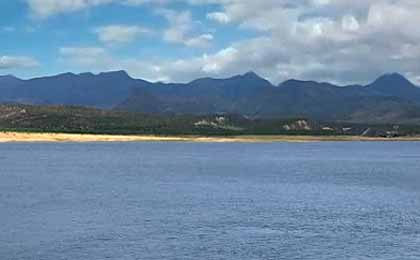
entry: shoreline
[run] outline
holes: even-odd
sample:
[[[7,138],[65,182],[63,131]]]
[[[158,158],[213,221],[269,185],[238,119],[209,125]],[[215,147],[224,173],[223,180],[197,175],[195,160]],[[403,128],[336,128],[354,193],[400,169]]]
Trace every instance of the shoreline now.
[[[420,136],[412,137],[385,138],[379,137],[344,136],[304,136],[282,135],[255,135],[233,136],[193,136],[189,135],[181,136],[168,136],[146,135],[119,135],[97,134],[84,134],[62,133],[8,132],[0,132],[0,143],[13,143],[57,142],[73,142],[77,143],[90,142],[197,142],[230,143],[241,142],[245,143],[295,142],[311,142],[334,141],[351,142],[349,141],[370,142],[380,142],[411,141],[420,141]]]

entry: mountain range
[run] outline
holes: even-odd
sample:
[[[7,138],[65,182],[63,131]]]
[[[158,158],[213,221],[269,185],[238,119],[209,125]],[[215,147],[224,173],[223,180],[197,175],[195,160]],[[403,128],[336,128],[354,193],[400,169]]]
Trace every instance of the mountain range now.
[[[0,76],[0,103],[15,103],[39,105],[70,105],[156,114],[187,114],[194,115],[217,114],[237,114],[252,118],[281,118],[302,117],[320,120],[379,123],[420,123],[420,88],[398,73],[386,74],[367,85],[338,86],[333,84],[313,81],[288,80],[276,86],[252,72],[225,79],[203,78],[186,83],[154,83],[130,77],[124,70],[96,74],[88,73],[77,74],[67,73],[46,77],[23,80],[11,75]]]

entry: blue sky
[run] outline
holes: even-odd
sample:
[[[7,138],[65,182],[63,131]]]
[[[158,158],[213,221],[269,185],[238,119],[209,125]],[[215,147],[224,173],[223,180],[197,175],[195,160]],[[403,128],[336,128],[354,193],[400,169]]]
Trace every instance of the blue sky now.
[[[12,74],[26,78],[67,72],[126,70],[134,77],[157,81],[187,81],[200,77],[225,77],[253,70],[275,83],[289,78],[310,79],[340,83],[367,82],[384,73],[391,72],[400,72],[416,82],[420,80],[419,66],[420,50],[420,2],[408,0],[356,0],[351,2],[343,0],[118,0],[0,0],[0,74]]]

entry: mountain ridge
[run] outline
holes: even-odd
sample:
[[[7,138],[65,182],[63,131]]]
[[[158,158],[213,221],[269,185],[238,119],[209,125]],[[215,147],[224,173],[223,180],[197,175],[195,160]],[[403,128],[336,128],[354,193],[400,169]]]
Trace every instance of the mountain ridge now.
[[[253,71],[249,71],[245,73],[241,74],[237,74],[229,77],[205,77],[194,79],[190,81],[185,83],[175,82],[164,82],[156,81],[156,82],[145,80],[141,78],[135,78],[131,76],[127,71],[123,70],[111,70],[96,73],[88,72],[74,73],[70,71],[46,76],[39,76],[31,78],[25,79],[20,78],[12,74],[6,74],[0,75],[0,79],[7,78],[12,78],[21,81],[28,81],[38,79],[53,78],[59,76],[71,75],[72,76],[86,76],[97,77],[111,75],[115,76],[116,75],[137,81],[138,80],[150,83],[151,84],[169,84],[186,85],[191,84],[197,81],[204,80],[228,80],[236,78],[255,78],[269,82],[273,86],[280,86],[285,83],[291,81],[289,82],[309,83],[324,84],[342,88],[356,86],[360,86],[367,87],[375,84],[375,82],[381,81],[385,79],[398,79],[407,83],[419,89],[420,87],[413,83],[404,76],[398,72],[386,73],[379,76],[370,83],[366,84],[357,84],[357,83],[341,85],[334,84],[326,81],[307,80],[303,80],[295,78],[291,78],[283,81],[277,84],[278,85],[272,83],[268,80]]]
[[[307,81],[292,79],[284,81],[276,86],[252,71],[226,78],[200,78],[187,83],[155,83],[140,79],[134,79],[124,70],[95,73],[88,72],[76,74],[71,72],[55,75],[24,80],[11,76],[0,76],[0,103],[18,103],[40,105],[71,105],[160,114],[239,114],[255,117],[291,117],[302,116],[310,118],[332,120],[381,121],[404,121],[417,120],[420,103],[420,89],[402,75],[397,73],[384,74],[369,84],[340,86],[327,82]]]

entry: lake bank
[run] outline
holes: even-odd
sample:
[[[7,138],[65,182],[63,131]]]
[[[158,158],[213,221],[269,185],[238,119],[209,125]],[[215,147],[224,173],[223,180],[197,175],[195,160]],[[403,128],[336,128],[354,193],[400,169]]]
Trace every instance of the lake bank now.
[[[281,135],[257,135],[235,136],[214,136],[210,137],[202,136],[168,136],[146,135],[117,135],[95,134],[81,134],[59,133],[37,133],[15,132],[0,132],[0,142],[251,142],[307,142],[330,141],[420,141],[420,136],[412,137],[387,138],[375,137],[347,136],[303,136]]]

